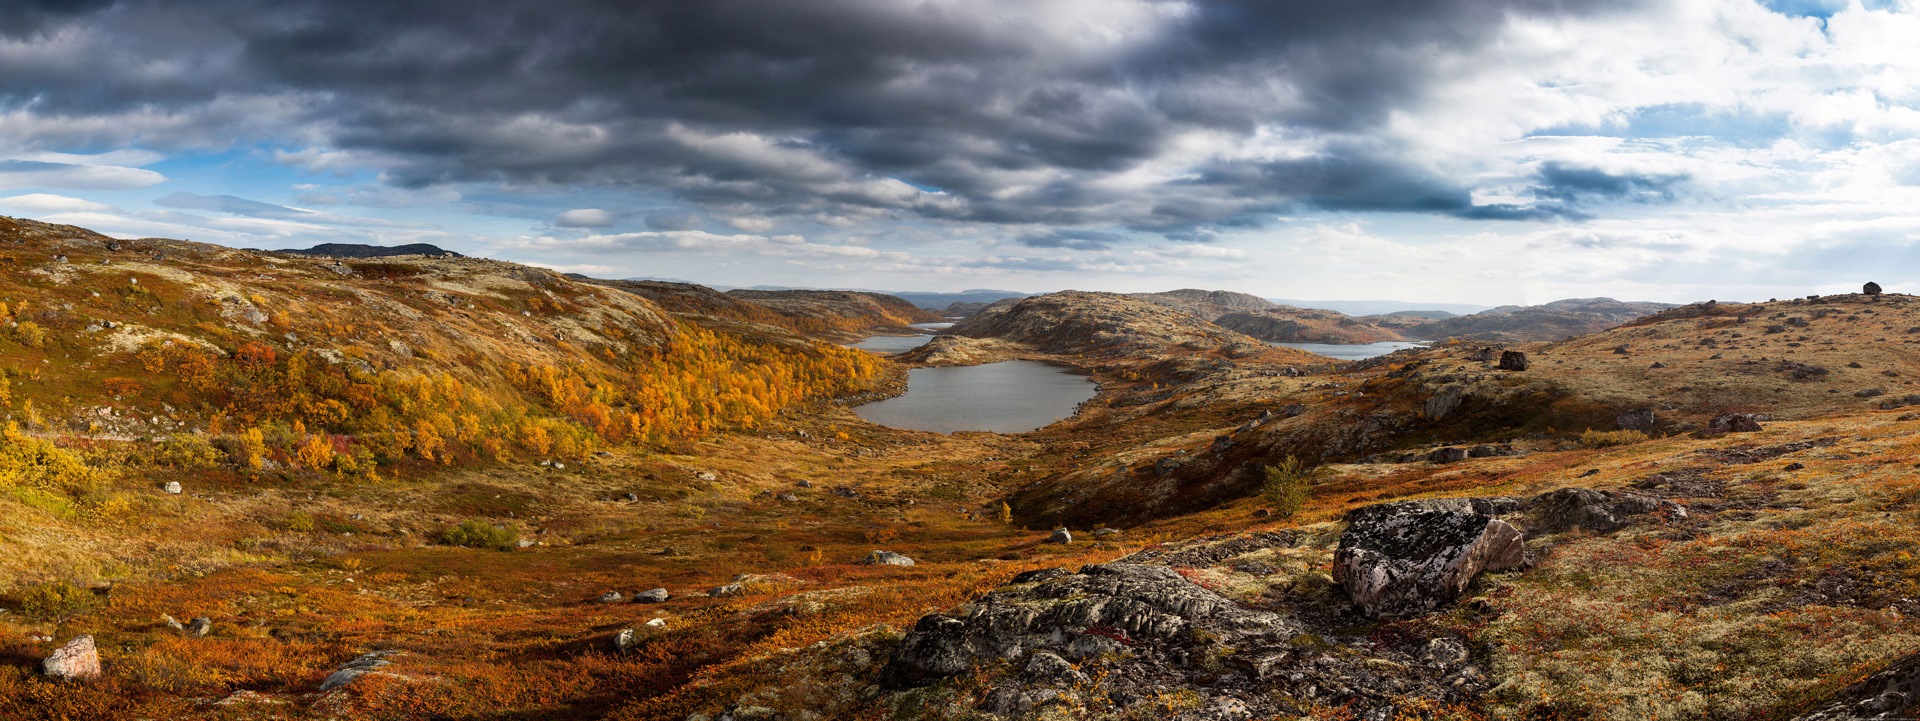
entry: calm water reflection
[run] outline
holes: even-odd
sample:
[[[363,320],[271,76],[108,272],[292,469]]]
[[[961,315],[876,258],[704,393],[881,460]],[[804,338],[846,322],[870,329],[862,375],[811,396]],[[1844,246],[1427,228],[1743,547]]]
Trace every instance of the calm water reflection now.
[[[1034,430],[1072,415],[1079,404],[1095,396],[1096,386],[1088,377],[1063,367],[1032,361],[1009,361],[969,367],[924,368],[910,370],[907,394],[857,407],[855,413],[869,422],[899,428],[947,433],[964,430],[1015,433]]]
[[[915,335],[911,336],[872,336],[858,343],[849,346],[880,353],[898,353],[918,347],[930,341],[934,337],[930,335]]]
[[[1399,341],[1391,341],[1365,344],[1334,344],[1279,342],[1273,344],[1297,349],[1341,360],[1351,361],[1381,356],[1401,349],[1426,347],[1428,343]]]

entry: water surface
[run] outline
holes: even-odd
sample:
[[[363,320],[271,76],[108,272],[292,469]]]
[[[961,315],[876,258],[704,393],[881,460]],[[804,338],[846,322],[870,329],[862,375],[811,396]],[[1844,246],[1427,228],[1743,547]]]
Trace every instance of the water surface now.
[[[1032,361],[1017,360],[967,367],[917,368],[909,371],[908,391],[900,396],[856,407],[855,413],[869,422],[899,428],[946,433],[958,431],[986,431],[1016,433],[1037,429],[1072,415],[1079,404],[1094,397],[1097,386],[1086,376],[1064,367]]]
[[[932,339],[933,335],[913,335],[909,336],[873,336],[848,346],[880,353],[897,353],[912,349],[924,344]]]
[[[1427,342],[1388,341],[1363,344],[1337,344],[1277,342],[1273,345],[1289,347],[1345,361],[1360,360],[1379,356],[1403,349],[1426,347]]]

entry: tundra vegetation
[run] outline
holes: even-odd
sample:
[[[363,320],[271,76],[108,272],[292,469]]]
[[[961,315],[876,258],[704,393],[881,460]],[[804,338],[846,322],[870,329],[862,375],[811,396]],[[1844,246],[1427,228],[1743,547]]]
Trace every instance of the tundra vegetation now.
[[[1788,718],[1920,650],[1920,490],[1912,344],[1920,309],[1900,294],[1685,306],[1572,340],[1504,345],[1530,358],[1527,371],[1498,371],[1484,343],[1456,342],[1348,365],[1261,343],[1158,304],[1111,294],[1063,294],[1010,304],[954,331],[990,356],[1071,363],[1092,373],[1101,393],[1067,421],[1026,435],[918,433],[863,424],[846,406],[899,391],[906,363],[834,345],[848,333],[897,332],[920,318],[873,298],[759,297],[593,283],[492,260],[425,256],[342,260],[259,253],[169,240],[111,240],[79,228],[0,221],[0,718],[290,718],[978,718],[992,702],[1041,699],[1031,713],[1158,719],[1213,710],[1217,689],[1195,682],[1141,695],[1102,667],[1145,651],[1137,634],[1106,625],[1067,629],[1103,651],[1070,660],[1056,682],[1004,690],[1024,669],[985,663],[912,689],[882,685],[883,670],[924,615],[974,608],[983,596],[1115,560],[1172,568],[1144,574],[1298,626],[1285,655],[1413,683],[1422,654],[1457,643],[1458,691],[1392,699],[1390,718]],[[1673,502],[1612,524],[1521,519],[1527,564],[1475,577],[1456,601],[1408,618],[1358,616],[1330,574],[1349,511],[1394,500],[1534,497],[1573,487]],[[1366,711],[1334,690],[1359,676],[1280,677],[1246,691],[1249,700],[1310,718],[1345,719]],[[1242,676],[1258,665],[1221,629],[1175,633],[1181,679]],[[80,634],[96,638],[103,676],[82,682],[42,678],[37,663]],[[862,563],[875,549],[906,554],[914,566]],[[1072,543],[1043,542],[1067,525]]]

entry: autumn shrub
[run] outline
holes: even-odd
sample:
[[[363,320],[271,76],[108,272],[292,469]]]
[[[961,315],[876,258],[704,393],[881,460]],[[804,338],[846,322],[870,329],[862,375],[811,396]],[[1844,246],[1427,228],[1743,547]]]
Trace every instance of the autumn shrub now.
[[[475,519],[469,519],[445,531],[444,538],[450,545],[506,551],[516,547],[520,539],[519,530],[506,526],[497,526]]]
[[[78,454],[58,447],[52,441],[27,435],[17,423],[9,423],[0,433],[0,491],[27,488],[75,496],[95,491],[104,480],[104,473],[86,464]]]
[[[26,615],[52,622],[57,626],[93,608],[97,602],[97,597],[89,590],[67,581],[51,581],[30,586],[20,594],[20,608]]]
[[[31,348],[40,348],[44,347],[47,335],[45,330],[39,325],[30,321],[22,321],[13,330],[14,338],[21,344]]]
[[[1312,484],[1326,473],[1324,468],[1310,466],[1296,457],[1288,456],[1278,464],[1264,467],[1261,497],[1270,506],[1278,517],[1287,518],[1294,516],[1304,507],[1310,496]]]
[[[1579,445],[1584,448],[1597,449],[1621,446],[1645,441],[1650,438],[1646,433],[1636,430],[1596,431],[1589,429],[1582,433],[1578,440]]]
[[[151,466],[182,470],[191,470],[212,468],[220,465],[226,455],[201,434],[175,434],[157,443],[145,458]]]

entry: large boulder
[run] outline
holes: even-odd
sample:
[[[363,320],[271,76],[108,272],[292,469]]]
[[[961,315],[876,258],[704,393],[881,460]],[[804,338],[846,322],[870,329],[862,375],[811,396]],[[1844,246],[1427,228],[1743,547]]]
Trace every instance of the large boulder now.
[[[667,601],[671,596],[670,592],[665,588],[656,588],[650,590],[635,594],[632,600],[635,603],[662,603]]]
[[[868,565],[879,565],[902,566],[910,567],[915,565],[915,561],[911,558],[902,554],[890,551],[880,550],[874,550],[861,563]]]
[[[1508,511],[1514,503],[1505,499],[1440,499],[1381,504],[1357,509],[1347,515],[1348,529],[1343,533],[1334,560],[1333,575],[1355,605],[1373,617],[1396,617],[1424,613],[1456,599],[1478,573],[1516,568],[1525,562],[1522,532],[1493,515]]]
[[[1502,351],[1498,366],[1499,370],[1514,371],[1526,371],[1530,366],[1530,361],[1524,352],[1514,351]]]
[[[41,662],[41,671],[46,677],[68,679],[91,679],[101,676],[101,666],[95,642],[91,635],[83,635],[70,640]]]
[[[1649,408],[1644,408],[1625,411],[1617,414],[1615,421],[1618,428],[1622,430],[1630,430],[1646,432],[1654,431],[1656,424],[1656,418],[1653,410]]]
[[[1866,282],[1863,287],[1863,294],[1871,296],[1876,296],[1881,295],[1883,291],[1881,286],[1875,282]]]

